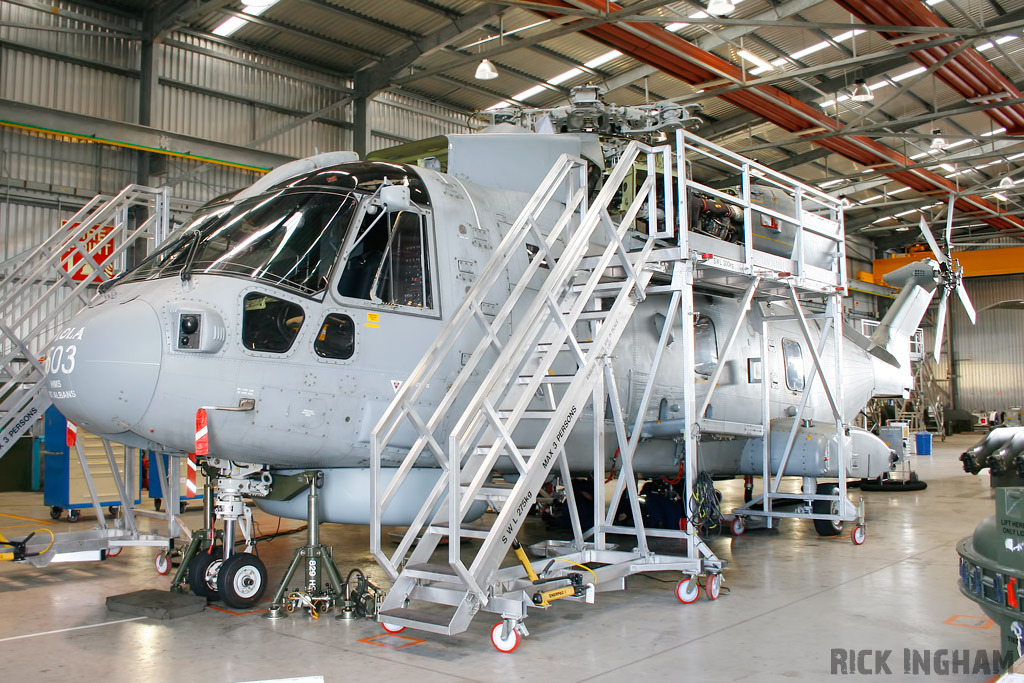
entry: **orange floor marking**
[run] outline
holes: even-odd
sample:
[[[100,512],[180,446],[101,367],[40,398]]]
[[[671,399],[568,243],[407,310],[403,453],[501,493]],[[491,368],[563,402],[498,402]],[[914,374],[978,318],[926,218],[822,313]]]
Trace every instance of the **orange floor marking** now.
[[[357,642],[360,642],[392,649],[401,649],[412,645],[424,643],[424,640],[409,637],[395,634],[388,634],[383,634],[362,639]]]
[[[961,615],[957,614],[944,621],[943,624],[984,630],[990,628],[996,624],[993,621],[985,617],[981,617],[968,615]],[[966,623],[961,621],[966,619]]]
[[[6,513],[0,513],[0,516],[5,517],[9,517],[15,519],[23,520],[41,524],[51,525],[57,522],[53,520],[43,520]]]

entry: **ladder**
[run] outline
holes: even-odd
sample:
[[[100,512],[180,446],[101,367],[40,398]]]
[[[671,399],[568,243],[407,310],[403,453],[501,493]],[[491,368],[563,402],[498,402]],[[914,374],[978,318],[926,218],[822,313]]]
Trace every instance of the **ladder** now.
[[[450,635],[465,631],[479,608],[506,613],[497,594],[498,570],[555,462],[568,474],[564,444],[594,390],[603,379],[607,361],[654,274],[649,262],[658,236],[658,166],[671,169],[671,147],[656,148],[631,141],[591,206],[587,208],[585,162],[564,155],[553,167],[500,244],[486,269],[376,426],[372,443],[371,552],[395,583],[380,610],[380,620],[390,625]],[[381,521],[414,466],[439,466],[443,473],[393,554],[382,551]],[[466,346],[474,349],[435,409],[419,402],[430,384],[445,380],[446,357]],[[534,256],[496,313],[488,316],[483,303],[502,284],[501,275],[528,248]],[[647,175],[616,223],[608,210],[620,187],[643,155]],[[382,467],[398,429],[415,429],[416,438],[384,489]],[[643,207],[647,208],[647,237],[631,242],[627,236]],[[490,480],[496,466],[515,469],[514,484],[496,485]],[[490,524],[466,527],[484,504],[498,511]],[[447,565],[429,562],[442,538],[449,539]],[[463,560],[460,541],[466,537],[482,541],[472,558]],[[669,179],[663,185],[665,213],[671,212],[672,188]],[[665,227],[671,229],[673,218],[666,214]],[[406,606],[412,600],[426,608]]]
[[[0,459],[51,404],[45,390],[46,348],[66,321],[88,304],[98,283],[111,279],[116,271],[124,269],[126,251],[141,238],[152,237],[158,242],[166,237],[169,220],[168,190],[130,185],[114,196],[97,195],[33,250],[0,266],[0,433]]]

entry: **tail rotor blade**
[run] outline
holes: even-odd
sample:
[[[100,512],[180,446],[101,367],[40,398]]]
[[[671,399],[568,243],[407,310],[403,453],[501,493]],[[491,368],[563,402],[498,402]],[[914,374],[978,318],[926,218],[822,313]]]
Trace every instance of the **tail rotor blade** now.
[[[948,295],[948,291],[944,290],[941,295],[939,302],[938,310],[936,320],[936,333],[933,351],[933,357],[937,363],[939,362],[946,318],[946,314]]]
[[[947,258],[940,249],[938,244],[926,223],[924,216],[922,214],[920,221],[920,231],[926,240],[937,260],[941,263],[945,263]]]
[[[972,324],[976,324],[976,313],[967,293],[962,281],[957,283],[956,290],[958,296]]]

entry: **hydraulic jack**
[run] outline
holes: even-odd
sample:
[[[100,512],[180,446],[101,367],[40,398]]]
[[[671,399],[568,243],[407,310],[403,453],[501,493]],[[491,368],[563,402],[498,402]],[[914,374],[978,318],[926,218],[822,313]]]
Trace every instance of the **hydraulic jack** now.
[[[305,609],[314,619],[327,612],[344,596],[344,587],[333,557],[333,547],[319,543],[319,489],[323,487],[324,476],[322,471],[312,470],[298,475],[309,489],[308,508],[307,545],[296,550],[293,559],[279,587],[264,618],[275,619],[286,618],[287,614],[298,609]],[[303,579],[303,586],[289,591],[289,584],[300,569]]]

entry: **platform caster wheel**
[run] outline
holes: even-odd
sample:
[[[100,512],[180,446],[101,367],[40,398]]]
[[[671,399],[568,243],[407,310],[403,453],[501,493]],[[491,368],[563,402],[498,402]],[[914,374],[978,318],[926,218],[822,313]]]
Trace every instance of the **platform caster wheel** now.
[[[123,551],[123,546],[118,546],[114,547],[110,547],[106,552],[107,557],[115,557],[119,555]]]
[[[210,552],[202,551],[195,554],[189,565],[187,574],[189,587],[195,595],[213,600],[219,600],[218,585],[218,575],[223,562],[222,551],[215,547]]]
[[[155,567],[158,574],[162,575],[166,575],[170,572],[171,564],[169,557],[164,553],[160,553],[155,558]]]
[[[732,522],[730,527],[731,531],[734,536],[739,536],[743,535],[746,529],[746,520],[741,517],[736,517]]]
[[[51,506],[49,514],[51,519],[55,520],[59,519],[63,511],[62,507],[56,506]]]
[[[80,520],[81,516],[81,511],[77,509],[73,509],[68,511],[68,521],[72,523],[76,523]]]
[[[700,586],[697,580],[696,576],[688,576],[678,582],[675,591],[677,599],[684,604],[690,604],[694,602],[698,599],[700,592]]]
[[[162,505],[162,499],[160,498],[155,498],[153,501],[154,510],[158,512],[161,511]]]
[[[721,574],[712,574],[708,579],[705,588],[707,597],[711,600],[716,600],[720,597],[723,578]]]
[[[499,622],[492,628],[490,636],[492,643],[497,650],[504,653],[511,653],[517,648],[520,642],[520,636],[517,630],[514,626],[509,629],[508,636],[503,638],[502,634],[504,627],[504,622]]]
[[[254,606],[262,596],[266,589],[267,575],[264,563],[256,556],[250,553],[237,553],[224,560],[219,569],[217,579],[218,592],[221,600],[230,607],[239,608],[248,608]]]
[[[109,507],[109,513],[112,518],[116,518],[120,512],[120,508],[117,506],[113,506]]]
[[[852,542],[856,545],[863,545],[866,539],[866,531],[863,525],[858,525],[853,528],[851,532],[851,538]]]
[[[380,622],[381,626],[383,630],[390,634],[397,634],[403,632],[406,628],[402,626],[397,626],[390,624],[386,622]]]

